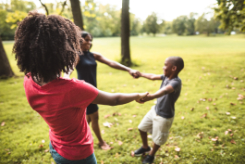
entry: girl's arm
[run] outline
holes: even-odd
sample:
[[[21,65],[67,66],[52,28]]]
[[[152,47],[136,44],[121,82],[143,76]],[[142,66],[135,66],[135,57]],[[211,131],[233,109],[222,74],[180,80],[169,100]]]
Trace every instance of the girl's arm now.
[[[138,78],[138,71],[136,70],[134,70],[119,63],[108,59],[101,55],[102,54],[96,53],[93,52],[94,58],[98,61],[107,65],[113,68],[121,70],[126,71],[132,76],[135,78]]]
[[[143,103],[139,101],[148,95],[148,92],[144,93],[132,93],[128,94],[120,93],[110,93],[102,91],[99,90],[99,92],[97,96],[93,101],[92,103],[94,104],[109,105],[113,106],[125,104],[130,102],[134,100],[140,103]]]

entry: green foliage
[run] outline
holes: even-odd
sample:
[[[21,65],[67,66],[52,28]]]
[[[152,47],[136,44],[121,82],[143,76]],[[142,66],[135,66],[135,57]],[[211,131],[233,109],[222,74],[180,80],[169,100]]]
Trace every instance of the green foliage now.
[[[84,4],[81,4],[82,10],[83,11],[84,25],[85,30],[89,32],[94,36],[97,37],[120,36],[120,30],[121,10],[117,10],[115,6],[108,5],[104,5],[96,3],[92,0],[86,0]],[[7,3],[0,2],[0,34],[3,40],[7,37],[10,39],[13,39],[14,33],[15,28],[17,27],[17,23],[23,19],[27,14],[28,12],[32,10],[36,7],[34,3],[30,1],[18,0],[11,0],[11,4]],[[131,35],[137,35],[140,33],[141,25],[140,21],[136,18],[134,14],[130,14],[130,23]],[[45,7],[46,6],[50,14],[60,14],[61,12],[64,1],[61,0],[54,3],[45,3]],[[69,4],[65,6],[63,11],[61,15],[68,19],[72,19],[71,6],[70,8]]]
[[[188,19],[187,16],[181,16],[177,17],[177,18],[173,20],[172,24],[172,28],[173,32],[179,35],[184,35],[184,34],[186,30],[186,23]]]
[[[161,27],[158,23],[158,19],[157,14],[153,12],[152,14],[147,17],[143,25],[144,26],[143,30],[144,28],[144,32],[146,32],[148,34],[152,33],[155,37],[155,35],[158,31],[159,32]]]
[[[169,138],[166,144],[156,153],[155,164],[164,163],[178,164],[185,163],[203,164],[208,163],[223,164],[238,163],[240,164],[245,163],[244,153],[245,149],[245,133],[244,129],[245,125],[244,119],[245,115],[245,99],[241,100],[237,100],[239,93],[245,96],[244,85],[245,80],[244,53],[244,36],[218,36],[214,38],[199,36],[185,37],[168,36],[164,37],[131,37],[131,51],[135,60],[138,60],[141,64],[137,69],[142,72],[161,74],[165,59],[169,56],[182,56],[185,62],[185,68],[179,75],[182,80],[182,92],[176,104],[176,114]],[[54,162],[48,150],[49,137],[48,136],[48,127],[43,119],[34,111],[30,107],[26,99],[23,86],[23,77],[4,80],[0,80],[0,123],[5,122],[5,126],[0,126],[1,133],[0,138],[0,163],[4,164],[15,163],[27,164],[34,163],[50,163]],[[134,102],[124,105],[110,107],[110,106],[99,105],[100,123],[103,139],[114,148],[108,151],[101,150],[97,145],[98,141],[93,133],[95,153],[98,163],[111,164],[141,164],[142,157],[131,157],[130,153],[141,146],[141,140],[137,128],[138,125],[144,116],[154,103],[155,100],[141,104]],[[162,81],[152,81],[142,78],[134,79],[126,72],[113,69],[103,64],[98,63],[98,89],[109,92],[120,92],[127,93],[148,91],[152,93],[158,90]],[[114,61],[120,55],[120,37],[113,38],[95,38],[92,51],[100,52],[106,57]],[[11,52],[13,43],[6,42],[4,46],[12,68],[17,75],[22,76],[24,75],[18,71],[14,57]],[[106,122],[114,123],[111,129],[102,125]],[[181,149],[179,153],[174,150],[177,145]],[[76,70],[70,77],[77,77]],[[121,116],[115,115],[114,117],[112,113],[121,113]],[[226,135],[225,132],[229,129],[233,130]],[[203,132],[203,138],[200,138],[198,134]],[[218,136],[218,141],[212,141],[216,136]],[[237,144],[231,144],[232,138]],[[118,141],[122,141],[123,145],[119,145]],[[149,138],[149,145],[153,141]],[[202,116],[207,112],[207,117]],[[128,132],[128,128],[134,129]],[[109,114],[112,116],[105,118]],[[230,115],[226,114],[230,111]],[[184,119],[180,118],[184,115]],[[233,103],[236,105],[229,105]],[[232,132],[234,135],[230,136]]]
[[[13,39],[14,34],[14,30],[10,28],[12,26],[6,22],[7,17],[8,13],[8,12],[2,9],[0,9],[0,35],[3,40],[8,39],[6,40],[11,39]]]
[[[197,31],[199,31],[199,33],[206,33],[208,37],[210,33],[215,32],[215,31],[219,25],[219,22],[217,21],[213,18],[210,19],[212,20],[208,20],[205,18],[205,14],[203,14],[196,20],[195,25],[196,32]]]
[[[121,31],[120,27],[121,23],[121,10],[116,10],[116,6],[112,6],[108,4],[107,5],[97,4],[93,1],[89,0],[91,1],[85,1],[85,3],[82,7],[84,22],[85,26],[85,30],[91,33],[93,36],[98,37],[119,36],[120,36],[120,31]],[[140,31],[140,23],[138,19],[137,18],[136,19],[134,14],[130,14],[130,25],[131,35],[138,35]]]
[[[208,20],[205,18],[205,14],[201,15],[197,20],[195,19],[196,13],[189,13],[191,14],[187,17],[188,16],[181,16],[173,20],[172,25],[172,31],[177,34],[180,35],[195,35],[196,31],[197,31],[200,33],[206,33],[209,37],[209,34],[213,32],[218,33],[218,31],[219,21],[218,21],[213,18],[210,19],[212,20]],[[170,28],[167,29],[170,31]]]
[[[9,40],[14,38],[14,32],[17,26],[17,23],[22,20],[26,16],[28,12],[36,8],[36,7],[35,3],[30,1],[16,0],[11,0],[10,3],[8,3],[0,2],[0,34],[3,40]]]
[[[130,13],[130,34],[131,36],[135,36],[139,35],[140,31],[142,27],[140,20],[135,17],[135,15]]]
[[[188,18],[185,23],[185,27],[186,27],[185,31],[186,35],[195,35],[195,23],[196,19],[193,17],[196,17],[194,16],[198,14],[194,13],[190,13],[189,17]]]
[[[172,28],[172,23],[170,22],[165,22],[165,25],[163,29],[163,33],[166,34],[172,34],[173,33]]]
[[[20,11],[16,10],[14,11],[16,12],[12,12],[8,13],[6,20],[7,23],[11,24],[11,28],[10,26],[11,29],[16,29],[17,25],[17,23],[23,20],[27,15],[27,13],[25,12]]]
[[[215,10],[216,18],[220,20],[221,22],[220,28],[225,29],[223,30],[228,30],[228,34],[230,34],[230,32],[236,28],[240,29],[240,31],[245,32],[245,1],[243,0],[217,0],[219,5],[218,7],[213,10]]]
[[[116,10],[116,8],[107,4],[108,5],[102,5],[100,4],[98,8],[97,15],[97,22],[93,27],[93,28],[97,26],[98,27],[101,29],[101,35],[99,36],[119,36],[120,34],[120,20],[121,20],[120,16],[121,12],[120,10]]]
[[[20,11],[28,13],[30,11],[35,9],[36,7],[35,3],[31,1],[19,0],[11,0],[10,5],[8,9],[9,9],[13,12],[17,10]]]

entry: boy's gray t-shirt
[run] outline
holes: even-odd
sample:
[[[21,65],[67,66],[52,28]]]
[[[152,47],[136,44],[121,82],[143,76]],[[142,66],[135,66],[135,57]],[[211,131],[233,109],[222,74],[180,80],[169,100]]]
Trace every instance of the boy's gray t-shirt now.
[[[175,106],[174,108],[175,103],[179,96],[181,91],[181,79],[178,77],[174,78],[170,80],[166,77],[163,74],[161,77],[163,81],[162,82],[160,89],[168,85],[170,85],[174,88],[174,92],[173,92],[169,94],[164,95],[158,98],[157,99],[157,103],[155,106],[155,108],[156,114],[162,117],[166,118],[170,118],[174,117],[175,113]]]

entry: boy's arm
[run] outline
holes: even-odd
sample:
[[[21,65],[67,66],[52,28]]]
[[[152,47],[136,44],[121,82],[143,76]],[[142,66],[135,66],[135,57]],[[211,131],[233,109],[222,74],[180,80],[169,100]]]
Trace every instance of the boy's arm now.
[[[174,88],[170,85],[168,85],[164,87],[159,90],[153,94],[149,94],[144,98],[141,99],[141,102],[149,101],[150,100],[161,97],[161,96],[174,92]]]
[[[130,102],[134,100],[140,103],[143,103],[140,100],[148,95],[148,92],[144,93],[132,93],[128,94],[120,93],[110,93],[102,91],[99,90],[99,92],[97,96],[93,101],[92,103],[94,104],[109,105],[113,106],[125,104]]]
[[[161,76],[163,75],[159,75],[148,73],[142,73],[140,72],[138,73],[139,77],[143,77],[148,79],[151,80],[162,80]]]

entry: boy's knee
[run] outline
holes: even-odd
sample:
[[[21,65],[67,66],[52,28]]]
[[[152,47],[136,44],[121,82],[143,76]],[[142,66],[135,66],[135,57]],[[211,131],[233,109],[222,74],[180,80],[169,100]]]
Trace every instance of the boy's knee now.
[[[154,137],[152,139],[155,144],[159,146],[160,146],[166,143],[167,139],[168,139],[169,133],[163,133],[159,134],[159,133],[156,135],[151,136]]]

